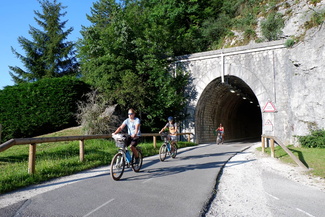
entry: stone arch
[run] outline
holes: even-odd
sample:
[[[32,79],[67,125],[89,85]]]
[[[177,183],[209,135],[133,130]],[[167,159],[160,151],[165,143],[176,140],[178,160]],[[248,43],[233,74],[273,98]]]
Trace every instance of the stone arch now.
[[[196,138],[198,143],[206,143],[215,142],[215,130],[221,122],[225,128],[225,140],[231,140],[253,138],[259,138],[262,133],[262,116],[259,103],[252,89],[241,78],[234,76],[229,76],[225,76],[225,82],[221,82],[221,76],[211,81],[202,92],[196,106],[195,115],[196,124],[195,125]]]

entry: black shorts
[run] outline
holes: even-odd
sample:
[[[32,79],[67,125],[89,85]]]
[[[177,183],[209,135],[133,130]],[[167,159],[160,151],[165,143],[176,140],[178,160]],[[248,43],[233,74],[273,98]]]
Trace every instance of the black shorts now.
[[[130,136],[127,137],[127,143],[126,141],[127,146],[131,146],[136,147],[138,144],[140,140],[140,137],[133,138]]]

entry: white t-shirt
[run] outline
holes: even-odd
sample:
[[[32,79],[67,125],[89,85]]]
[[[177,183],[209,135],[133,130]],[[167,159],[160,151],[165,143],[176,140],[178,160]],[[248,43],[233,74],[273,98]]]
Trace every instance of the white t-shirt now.
[[[125,121],[124,119],[123,125],[124,123],[127,127],[128,129],[128,134],[131,135],[135,134],[136,126],[138,124],[140,124],[140,119],[136,117],[135,117],[133,121],[132,122],[130,118],[127,118]],[[138,131],[137,136],[141,136],[140,127],[140,125]]]

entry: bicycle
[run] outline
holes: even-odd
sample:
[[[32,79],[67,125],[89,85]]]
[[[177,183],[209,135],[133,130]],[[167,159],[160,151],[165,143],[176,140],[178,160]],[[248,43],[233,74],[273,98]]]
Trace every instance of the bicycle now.
[[[137,163],[135,157],[132,152],[127,149],[127,145],[126,144],[128,137],[122,134],[116,134],[112,136],[115,141],[116,146],[119,148],[118,152],[113,158],[111,162],[110,168],[111,176],[115,181],[119,180],[122,176],[124,172],[125,166],[128,168],[131,166],[133,171],[135,172],[139,172],[142,166],[143,160],[142,152],[141,151],[140,147],[136,146],[136,149],[138,153],[139,159]]]
[[[161,137],[164,141],[163,145],[160,147],[159,151],[159,155],[160,161],[164,161],[166,158],[167,154],[171,156],[173,158],[175,158],[177,154],[177,150],[178,148],[176,143],[174,142],[170,143],[170,141],[168,139],[168,132],[163,132],[162,134],[161,132]],[[177,140],[173,140],[171,141],[175,141]]]
[[[220,131],[217,132],[217,137],[216,142],[218,146],[222,141],[222,135]]]

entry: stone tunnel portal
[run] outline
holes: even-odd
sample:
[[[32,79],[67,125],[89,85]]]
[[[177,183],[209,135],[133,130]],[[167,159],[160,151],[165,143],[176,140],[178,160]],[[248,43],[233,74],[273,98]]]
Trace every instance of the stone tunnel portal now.
[[[260,106],[254,93],[248,85],[241,79],[235,76],[225,76],[223,84],[220,77],[209,83],[202,93],[200,98],[197,104],[195,117],[196,123],[195,129],[197,137],[197,142],[202,143],[208,143],[215,142],[216,137],[215,130],[221,122],[225,129],[225,141],[230,140],[254,138],[260,138],[262,131],[262,116]]]

